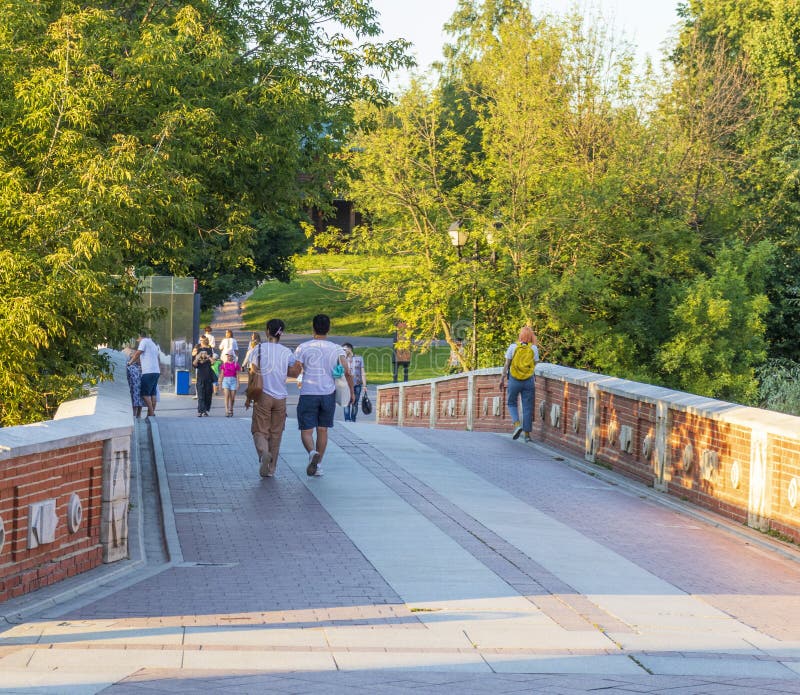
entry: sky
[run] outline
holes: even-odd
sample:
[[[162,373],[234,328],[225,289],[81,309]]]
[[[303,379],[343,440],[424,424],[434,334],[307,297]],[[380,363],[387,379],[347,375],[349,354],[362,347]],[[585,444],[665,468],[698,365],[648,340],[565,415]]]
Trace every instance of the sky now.
[[[379,22],[384,31],[383,39],[406,38],[414,44],[413,52],[421,68],[427,69],[431,62],[441,59],[441,48],[446,38],[441,27],[449,20],[457,5],[457,0],[372,0],[372,5],[380,14]],[[594,14],[594,9],[611,21],[616,34],[622,33],[636,48],[636,59],[641,63],[648,54],[656,65],[661,58],[661,45],[670,35],[678,19],[676,12],[679,0],[592,0],[588,3],[584,0],[576,5],[585,14]],[[533,12],[538,15],[546,12],[563,13],[575,6],[574,0],[533,0]]]

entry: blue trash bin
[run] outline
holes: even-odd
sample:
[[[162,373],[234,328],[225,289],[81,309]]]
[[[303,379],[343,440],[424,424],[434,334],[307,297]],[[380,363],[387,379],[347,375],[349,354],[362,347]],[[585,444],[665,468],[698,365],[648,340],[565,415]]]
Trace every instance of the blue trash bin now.
[[[187,370],[178,370],[176,373],[176,395],[189,395],[190,379],[190,372]]]

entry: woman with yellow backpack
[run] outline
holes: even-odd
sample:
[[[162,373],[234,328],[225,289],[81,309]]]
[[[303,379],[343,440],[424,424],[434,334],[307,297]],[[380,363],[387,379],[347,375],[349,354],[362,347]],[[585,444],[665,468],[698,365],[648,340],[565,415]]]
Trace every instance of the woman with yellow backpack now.
[[[507,406],[514,425],[512,437],[515,441],[524,432],[526,442],[530,442],[530,434],[532,430],[534,398],[535,394],[534,371],[535,365],[539,358],[537,340],[532,328],[527,325],[520,329],[518,341],[510,345],[505,354],[505,362],[501,373],[499,386],[502,391],[506,386],[506,378],[508,382]],[[518,403],[521,397],[522,405],[522,419],[520,420]]]

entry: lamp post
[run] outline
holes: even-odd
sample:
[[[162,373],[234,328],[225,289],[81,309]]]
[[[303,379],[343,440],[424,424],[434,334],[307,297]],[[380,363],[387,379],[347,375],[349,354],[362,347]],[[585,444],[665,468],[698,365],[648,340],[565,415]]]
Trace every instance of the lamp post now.
[[[463,247],[466,246],[468,239],[468,231],[464,229],[459,221],[455,221],[448,227],[448,233],[452,245],[456,247],[458,254],[459,261],[472,262],[476,263],[480,261],[479,249],[479,241],[476,235],[474,239],[474,255],[470,258],[464,258],[462,254]],[[477,327],[478,311],[478,304],[477,277],[473,272],[472,285],[472,317],[471,358],[473,369],[477,369],[478,363]]]

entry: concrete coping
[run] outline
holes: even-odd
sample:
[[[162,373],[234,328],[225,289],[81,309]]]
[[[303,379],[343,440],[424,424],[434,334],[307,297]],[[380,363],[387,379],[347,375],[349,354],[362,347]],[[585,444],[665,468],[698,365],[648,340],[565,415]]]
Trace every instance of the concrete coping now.
[[[103,382],[91,390],[87,397],[65,402],[59,407],[53,420],[24,425],[0,428],[0,461],[27,455],[51,451],[56,443],[61,448],[130,435],[134,424],[126,371],[126,358],[120,351],[102,350],[110,356],[113,372],[113,380]]]
[[[492,368],[485,368],[468,372],[464,372],[432,378],[384,384],[376,386],[378,391],[391,389],[391,388],[425,385],[433,383],[439,383],[474,376],[496,375],[499,376],[503,367],[494,367]]]
[[[654,404],[661,402],[667,403],[673,409],[718,421],[762,430],[795,439],[800,431],[800,417],[768,410],[718,400],[689,393],[623,379],[597,374],[582,370],[546,363],[542,363],[536,366],[536,374],[578,385],[596,384],[605,392]]]
[[[800,431],[800,417],[718,400],[689,393],[549,363],[539,363],[536,367],[536,375],[580,386],[595,384],[604,392],[653,404],[661,402],[676,410],[722,422],[760,430],[795,439]],[[423,385],[472,376],[500,375],[502,367],[494,367],[430,379],[387,384],[378,386],[378,391],[400,386]]]

